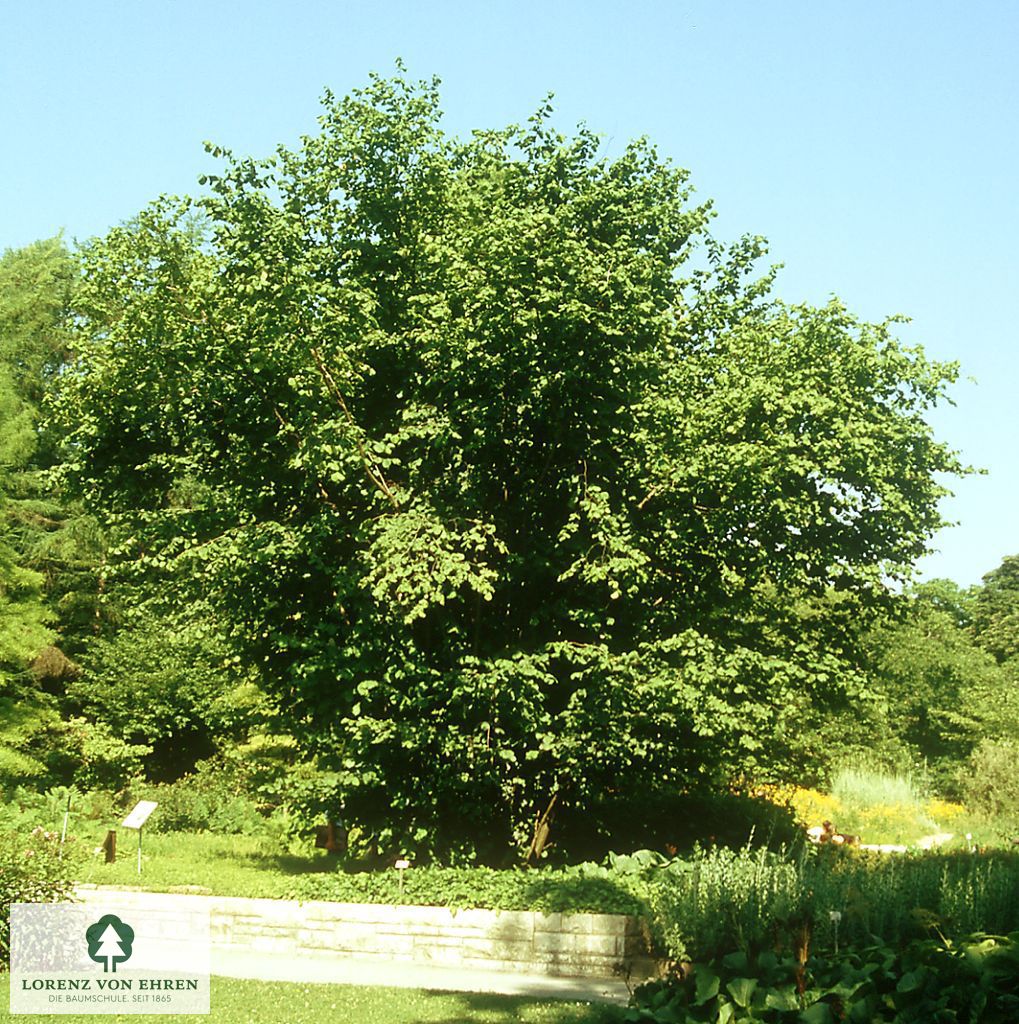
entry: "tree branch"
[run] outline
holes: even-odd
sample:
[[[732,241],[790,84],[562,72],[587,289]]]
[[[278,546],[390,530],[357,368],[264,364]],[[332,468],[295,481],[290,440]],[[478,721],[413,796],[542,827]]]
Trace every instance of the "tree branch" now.
[[[395,509],[399,509],[399,502],[388,485],[381,471],[375,469],[363,444],[357,433],[357,429],[348,407],[334,379],[324,363],[318,350],[312,347],[311,353],[317,368],[328,388],[344,413],[349,425],[354,429],[354,438],[365,472],[374,485],[387,499]]]

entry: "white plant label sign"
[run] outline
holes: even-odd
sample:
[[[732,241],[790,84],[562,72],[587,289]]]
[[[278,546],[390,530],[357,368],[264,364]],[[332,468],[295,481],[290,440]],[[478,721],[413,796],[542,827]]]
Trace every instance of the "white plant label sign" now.
[[[158,805],[156,801],[149,801],[143,800],[138,802],[122,822],[122,827],[137,829],[141,828]]]

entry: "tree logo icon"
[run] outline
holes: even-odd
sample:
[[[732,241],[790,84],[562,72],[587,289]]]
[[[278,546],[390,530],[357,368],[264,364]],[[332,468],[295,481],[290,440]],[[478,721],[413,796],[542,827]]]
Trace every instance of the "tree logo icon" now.
[[[114,915],[108,913],[86,929],[89,956],[93,961],[104,964],[104,973],[111,972],[115,973],[117,964],[127,961],[132,953],[132,945],[135,935],[133,928]]]

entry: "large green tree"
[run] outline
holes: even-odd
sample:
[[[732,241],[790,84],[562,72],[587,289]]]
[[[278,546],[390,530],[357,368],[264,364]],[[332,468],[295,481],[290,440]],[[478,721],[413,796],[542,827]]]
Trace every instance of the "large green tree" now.
[[[0,257],[0,781],[44,777],[47,769],[38,756],[38,739],[57,725],[58,717],[53,703],[40,693],[29,667],[55,636],[50,628],[51,613],[44,603],[45,577],[32,562],[27,550],[39,535],[40,512],[36,484],[39,446],[38,405],[42,392],[40,384],[59,344],[58,338],[69,291],[70,258],[58,239],[17,250],[9,250]]]
[[[96,522],[59,491],[54,466],[59,443],[45,409],[48,395],[67,362],[70,301],[77,275],[76,262],[59,237],[4,252],[0,260],[0,783],[109,780],[119,773],[106,770],[119,764],[137,765],[139,751],[118,741],[102,723],[66,719],[66,687],[79,670],[72,656],[78,656],[100,625],[102,534]]]
[[[87,514],[61,490],[56,466],[59,437],[47,408],[54,385],[67,366],[71,299],[79,275],[75,259],[58,237],[6,252],[0,259],[0,512],[0,568],[5,584],[0,631],[0,665],[7,666],[7,699],[22,703],[17,715],[8,708],[6,734],[34,748],[59,775],[76,770],[75,746],[109,747],[107,731],[152,748],[145,767],[154,776],[176,775],[213,750],[215,741],[243,733],[243,714],[229,696],[242,676],[210,639],[192,636],[201,616],[189,607],[184,614],[132,580],[111,587],[104,565],[109,538],[96,517]],[[97,739],[80,723],[68,732],[60,721],[85,714],[98,727]],[[44,777],[39,758],[19,762]]]
[[[164,586],[180,604],[217,607],[239,652],[262,667],[267,686],[307,751],[338,772],[344,813],[389,846],[492,856],[527,841],[533,817],[553,804],[561,837],[606,829],[620,805],[632,821],[638,800],[749,772],[781,774],[815,755],[801,729],[858,699],[852,639],[860,622],[878,613],[939,524],[937,474],[961,469],[924,420],[956,371],[896,342],[892,324],[862,324],[841,306],[787,307],[770,296],[773,274],[754,271],[765,247],[754,237],[723,248],[707,234],[711,206],[693,204],[686,176],[640,140],[609,161],[588,130],[566,139],[552,129],[547,105],[525,125],[451,140],[440,131],[436,85],[379,79],[342,101],[326,95],[319,133],[262,161],[211,148],[225,162],[201,200],[163,199],[86,248],[76,361],[62,377],[69,479],[116,530],[119,571]]]
[[[48,652],[40,669],[59,674],[69,664],[60,649],[80,650],[82,634],[89,635],[95,622],[101,541],[97,524],[58,492],[53,472],[59,440],[45,412],[46,399],[68,358],[70,302],[78,272],[75,261],[59,236],[6,252],[0,259],[0,369],[5,393],[3,443],[4,536],[20,566],[36,574],[51,610],[57,613],[58,647]]]
[[[1019,692],[1011,675],[973,639],[971,627],[974,606],[981,600],[981,591],[962,591],[948,580],[933,580],[909,591],[899,617],[871,631],[864,643],[872,658],[872,670],[883,709],[877,729],[887,728],[889,742],[882,751],[880,742],[871,742],[872,754],[894,756],[896,742],[907,760],[923,762],[939,785],[951,787],[959,767],[981,740],[1013,736],[1019,726]]]
[[[42,599],[42,576],[20,562],[16,548],[12,542],[8,492],[12,476],[22,469],[31,450],[33,433],[30,411],[17,395],[9,370],[0,362],[0,780],[36,778],[45,774],[44,766],[31,750],[33,738],[54,722],[55,714],[36,693],[28,669],[29,663],[50,640],[52,635],[47,625],[49,616]]]
[[[972,605],[972,619],[970,627],[976,642],[1002,663],[1009,663],[1019,676],[1019,554],[1004,557],[1000,566],[983,576],[983,585],[977,588]]]

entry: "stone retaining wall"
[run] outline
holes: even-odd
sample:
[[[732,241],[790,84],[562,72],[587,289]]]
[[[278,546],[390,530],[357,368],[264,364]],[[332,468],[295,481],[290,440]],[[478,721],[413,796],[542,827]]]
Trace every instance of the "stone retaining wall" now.
[[[381,959],[457,967],[547,974],[552,976],[605,978],[628,974],[646,956],[639,919],[619,915],[571,914],[358,904],[155,893],[119,889],[80,887],[77,895],[87,904],[101,906],[105,895],[144,914],[145,908],[172,908],[178,912],[209,909],[213,948],[236,953],[250,950],[288,955],[337,955],[360,959]]]

